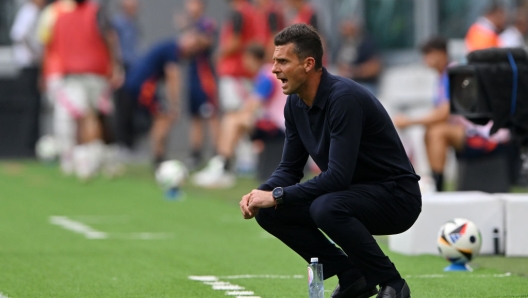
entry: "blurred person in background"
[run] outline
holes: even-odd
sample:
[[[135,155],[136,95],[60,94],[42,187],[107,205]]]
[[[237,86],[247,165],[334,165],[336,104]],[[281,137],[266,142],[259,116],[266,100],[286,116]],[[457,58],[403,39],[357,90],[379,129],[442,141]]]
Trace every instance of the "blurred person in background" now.
[[[289,25],[302,23],[310,25],[317,30],[319,29],[318,22],[317,14],[312,6],[309,1],[305,0],[287,0],[287,3],[292,10],[293,8],[294,14],[290,21]]]
[[[396,115],[393,120],[396,127],[401,129],[415,125],[421,125],[425,127],[425,141],[428,159],[432,172],[432,176],[435,181],[437,191],[443,191],[443,176],[445,161],[447,150],[444,145],[442,149],[431,147],[439,144],[433,138],[437,136],[437,132],[446,126],[450,115],[449,91],[448,83],[449,85],[447,69],[450,62],[447,49],[447,40],[441,37],[436,37],[427,41],[421,48],[423,59],[426,65],[438,73],[439,77],[436,94],[433,98],[433,110],[421,118],[411,119],[403,115]],[[436,152],[442,150],[446,150],[444,152]]]
[[[382,67],[382,63],[376,46],[374,42],[364,31],[359,21],[350,19],[346,19],[341,22],[340,31],[341,32],[340,45],[337,58],[338,75],[349,78],[357,82],[367,88],[371,93],[376,94],[377,88],[377,83]]]
[[[282,92],[280,81],[272,74],[272,64],[267,62],[265,48],[259,44],[253,44],[246,48],[243,58],[244,67],[255,76],[254,89],[237,112],[229,113],[222,118],[221,133],[217,148],[218,155],[212,158],[208,163],[207,167],[193,176],[193,183],[199,186],[209,188],[225,188],[232,187],[235,183],[235,174],[231,170],[236,147],[241,138],[249,133],[253,139],[261,139],[268,135],[283,134],[285,128],[283,111],[286,100],[286,96]]]
[[[465,37],[466,48],[468,53],[476,50],[502,46],[499,35],[505,28],[507,20],[507,13],[505,7],[498,1],[493,1],[486,11],[468,30]]]
[[[112,24],[118,37],[120,53],[121,58],[125,72],[134,62],[137,58],[138,54],[138,48],[141,36],[141,29],[138,20],[139,4],[138,0],[120,0],[120,11],[112,18]]]
[[[501,46],[506,47],[520,47],[525,48],[527,47],[526,40],[528,33],[528,10],[526,9],[518,8],[515,14],[514,19],[512,24],[505,29],[500,35],[500,40]]]
[[[61,167],[66,174],[75,172],[80,179],[88,179],[96,174],[104,160],[109,170],[113,167],[112,150],[104,146],[103,139],[109,141],[108,117],[112,110],[112,104],[110,98],[111,84],[119,85],[122,78],[121,68],[117,60],[117,42],[108,18],[97,2],[89,0],[77,0],[73,2],[65,2],[65,11],[55,14],[49,25],[50,32],[47,40],[48,46],[55,49],[59,72],[62,77],[59,90],[57,94],[54,112],[54,132],[59,143],[61,158]]]
[[[228,19],[224,21],[221,31],[219,45],[217,52],[217,73],[219,77],[219,92],[220,106],[225,115],[237,110],[242,106],[244,99],[251,91],[252,74],[243,64],[242,59],[245,48],[250,44],[258,39],[258,25],[255,18],[256,13],[255,9],[248,0],[228,0],[230,7],[230,11]]]
[[[13,24],[10,31],[10,37],[13,42],[13,51],[14,59],[20,69],[20,73],[18,79],[20,86],[20,90],[27,92],[27,98],[23,98],[32,108],[31,125],[30,123],[31,131],[26,145],[33,150],[36,141],[39,135],[40,90],[39,89],[39,79],[42,50],[37,38],[36,32],[39,15],[45,4],[45,0],[31,0],[24,2],[16,14]]]
[[[199,36],[190,32],[184,34],[180,37],[161,41],[154,45],[132,66],[127,75],[123,86],[122,99],[134,102],[131,106],[141,113],[146,113],[152,120],[150,132],[151,149],[154,169],[166,158],[166,142],[172,125],[180,113],[180,102],[181,72],[179,64],[182,59],[192,56],[200,46]],[[130,116],[121,122],[129,127],[133,127],[133,116],[136,110],[122,114]],[[118,138],[118,143],[125,141]]]
[[[138,19],[139,9],[139,0],[120,0],[120,11],[113,17],[112,24],[116,32],[119,41],[120,57],[122,61],[124,70],[126,75],[138,57],[138,48],[141,36],[141,30]],[[117,139],[121,140],[119,143],[119,150],[122,158],[126,160],[125,156],[129,156],[133,145],[133,140],[135,136],[135,129],[129,119],[134,116],[135,106],[135,102],[126,99],[126,97],[121,95],[123,89],[122,87],[116,90],[114,98],[115,106],[115,134]],[[133,113],[127,116],[126,113]]]
[[[218,94],[216,77],[212,60],[213,49],[217,33],[217,25],[213,20],[205,16],[205,5],[204,0],[186,0],[186,14],[183,20],[182,28],[183,32],[187,32],[193,34],[197,37],[197,44],[189,62],[187,77],[188,95],[188,106],[191,117],[191,122],[189,134],[190,152],[187,162],[188,167],[191,171],[197,168],[202,162],[205,137],[205,124],[208,124],[208,128],[211,138],[214,147],[217,143],[220,126],[218,111]]]
[[[415,125],[421,125],[426,127],[425,142],[428,160],[431,168],[437,191],[444,191],[444,171],[448,149],[452,146],[459,157],[472,156],[481,156],[489,154],[498,149],[501,144],[507,143],[510,139],[509,129],[501,129],[496,133],[490,136],[490,130],[493,123],[491,121],[484,126],[474,124],[460,115],[450,115],[449,80],[447,71],[449,63],[447,40],[441,37],[436,37],[427,41],[421,48],[425,64],[434,70],[439,74],[437,93],[433,99],[434,109],[424,116],[413,119],[400,115],[395,116],[393,120],[396,127],[402,129]]]
[[[59,93],[62,77],[62,73],[61,58],[58,52],[56,42],[52,42],[51,38],[53,27],[58,16],[60,14],[72,11],[75,6],[74,0],[59,0],[53,2],[45,7],[40,17],[37,30],[39,41],[44,46],[43,53],[42,70],[43,86],[49,106],[54,106],[57,101],[58,91]],[[68,161],[64,166],[67,168],[71,166]],[[65,172],[72,171],[65,168]]]
[[[259,31],[259,37],[266,50],[266,59],[272,60],[273,53],[274,49],[273,38],[276,34],[284,28],[285,24],[282,6],[274,0],[256,0],[255,2],[256,14],[257,12],[256,18],[258,18],[258,24],[264,24],[266,25],[256,27]]]

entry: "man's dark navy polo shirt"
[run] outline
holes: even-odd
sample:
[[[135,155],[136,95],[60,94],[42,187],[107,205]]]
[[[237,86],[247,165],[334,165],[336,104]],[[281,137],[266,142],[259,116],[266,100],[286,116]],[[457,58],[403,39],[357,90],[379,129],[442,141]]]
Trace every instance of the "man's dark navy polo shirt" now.
[[[325,68],[312,107],[307,106],[302,99],[295,95],[288,96],[284,111],[286,130],[286,139],[281,163],[268,180],[258,188],[268,191],[279,186],[284,188],[284,203],[299,201],[313,200],[324,194],[348,189],[353,184],[368,184],[393,181],[409,192],[420,195],[417,183],[419,177],[415,173],[393,124],[385,109],[375,97],[354,81],[329,74]],[[317,176],[300,184],[308,157],[311,156],[322,172]]]

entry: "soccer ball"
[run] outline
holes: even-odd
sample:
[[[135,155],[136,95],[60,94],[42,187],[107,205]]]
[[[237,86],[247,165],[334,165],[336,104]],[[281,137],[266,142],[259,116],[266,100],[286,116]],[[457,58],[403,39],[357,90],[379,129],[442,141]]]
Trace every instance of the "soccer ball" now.
[[[188,175],[188,171],[185,165],[181,161],[175,160],[169,160],[161,163],[157,169],[155,175],[157,183],[164,189],[166,190],[180,187],[183,182]]]
[[[38,159],[44,162],[51,162],[57,159],[59,152],[58,146],[56,141],[54,137],[50,135],[44,135],[37,141],[36,146],[36,155]]]
[[[464,264],[472,260],[480,251],[482,240],[481,234],[477,226],[470,220],[460,218],[456,218],[447,222],[441,227],[438,235],[437,246],[441,255],[449,261],[455,264]]]

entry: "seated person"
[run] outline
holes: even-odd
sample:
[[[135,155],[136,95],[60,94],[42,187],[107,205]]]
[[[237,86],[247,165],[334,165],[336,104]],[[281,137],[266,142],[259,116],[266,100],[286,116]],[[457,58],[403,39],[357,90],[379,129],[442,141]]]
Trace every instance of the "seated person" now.
[[[193,183],[199,186],[210,188],[224,188],[233,186],[235,182],[235,176],[230,169],[238,141],[246,134],[251,132],[255,136],[260,138],[264,135],[271,135],[283,133],[285,127],[283,111],[286,100],[286,95],[284,95],[279,81],[272,72],[272,64],[264,63],[265,49],[260,45],[255,44],[248,47],[245,51],[243,58],[244,66],[255,75],[255,83],[254,90],[245,101],[241,109],[225,115],[221,122],[221,128],[217,148],[218,155],[212,158],[204,169],[196,173],[193,177]]]
[[[501,129],[496,133],[490,136],[491,122],[483,126],[474,124],[460,115],[450,115],[449,88],[449,81],[447,71],[449,60],[447,49],[447,41],[439,36],[426,42],[421,48],[425,63],[440,74],[438,85],[437,94],[433,100],[434,109],[424,116],[414,119],[398,114],[393,120],[396,127],[402,129],[414,125],[422,125],[426,127],[425,140],[427,155],[435,182],[437,191],[443,191],[443,174],[446,161],[446,155],[449,147],[453,147],[459,156],[477,156],[489,154],[496,150],[500,144],[508,142],[510,138],[509,130]]]

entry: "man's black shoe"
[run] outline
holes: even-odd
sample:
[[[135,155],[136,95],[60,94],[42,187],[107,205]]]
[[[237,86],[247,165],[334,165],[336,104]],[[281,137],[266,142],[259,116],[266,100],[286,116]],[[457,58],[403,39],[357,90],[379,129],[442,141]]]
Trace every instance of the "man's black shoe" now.
[[[385,286],[381,288],[376,298],[410,298],[410,289],[404,279],[404,284],[401,290],[397,293],[396,289],[393,288],[389,286]]]
[[[346,289],[342,291],[339,284],[337,286],[334,290],[330,297],[333,298],[367,298],[375,295],[379,292],[375,286],[368,289],[365,279],[362,277]]]

